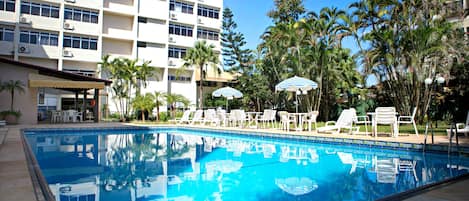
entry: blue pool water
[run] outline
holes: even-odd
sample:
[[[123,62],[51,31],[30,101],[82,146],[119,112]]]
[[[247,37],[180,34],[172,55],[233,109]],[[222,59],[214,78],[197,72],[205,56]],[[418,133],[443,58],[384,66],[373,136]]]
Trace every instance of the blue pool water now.
[[[148,201],[152,200],[197,201],[243,201],[328,200],[373,200],[469,172],[469,158],[457,156],[449,157],[445,154],[425,153],[360,146],[314,143],[301,140],[238,136],[199,130],[168,128],[130,130],[35,130],[25,131],[28,142],[32,149],[51,190],[59,201]]]

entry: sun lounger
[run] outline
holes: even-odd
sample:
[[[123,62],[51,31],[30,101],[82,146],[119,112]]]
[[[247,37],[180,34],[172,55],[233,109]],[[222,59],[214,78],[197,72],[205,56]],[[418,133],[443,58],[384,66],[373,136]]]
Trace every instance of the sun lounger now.
[[[181,118],[173,119],[175,120],[170,120],[170,122],[174,122],[178,124],[182,124],[185,123],[189,124],[191,122],[190,118],[190,114],[193,112],[189,110],[185,110]]]
[[[203,115],[203,110],[196,110],[196,112],[194,114],[193,118],[191,120],[191,124],[194,124],[198,122],[198,123],[202,123],[204,122]]]
[[[344,129],[348,129],[350,133],[355,129],[356,131],[359,127],[353,127],[353,113],[348,109],[345,110],[343,110],[339,117],[337,121],[328,121],[324,127],[321,127],[317,128],[318,133],[319,132],[331,132],[340,133],[340,131]]]

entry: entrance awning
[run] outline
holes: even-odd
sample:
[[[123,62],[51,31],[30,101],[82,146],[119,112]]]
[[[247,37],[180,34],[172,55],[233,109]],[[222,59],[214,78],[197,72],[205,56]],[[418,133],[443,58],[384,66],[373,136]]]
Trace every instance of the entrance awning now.
[[[53,88],[74,89],[104,89],[106,83],[102,82],[88,81],[75,81],[49,76],[32,73],[30,73],[29,76],[29,87],[42,88]]]

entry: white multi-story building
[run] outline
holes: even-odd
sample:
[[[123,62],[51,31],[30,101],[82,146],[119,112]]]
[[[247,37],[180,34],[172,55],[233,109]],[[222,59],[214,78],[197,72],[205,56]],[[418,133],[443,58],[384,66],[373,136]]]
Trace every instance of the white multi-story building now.
[[[196,40],[204,40],[215,46],[215,51],[221,52],[221,48],[219,34],[221,29],[223,0],[92,0],[0,0],[0,56],[24,62],[64,71],[99,77],[98,63],[104,55],[109,55],[113,58],[120,57],[151,61],[150,65],[156,69],[155,77],[151,78],[147,88],[142,92],[151,92],[158,91],[183,94],[195,104],[198,96],[196,86],[198,79],[195,75],[196,69],[188,69],[182,73],[176,73],[176,69],[183,64],[182,58],[188,49],[193,46]],[[228,74],[212,74],[214,82],[227,81],[234,78]],[[67,95],[46,95],[46,98],[56,98],[56,104],[59,110]],[[108,101],[111,111],[115,111],[112,101]]]

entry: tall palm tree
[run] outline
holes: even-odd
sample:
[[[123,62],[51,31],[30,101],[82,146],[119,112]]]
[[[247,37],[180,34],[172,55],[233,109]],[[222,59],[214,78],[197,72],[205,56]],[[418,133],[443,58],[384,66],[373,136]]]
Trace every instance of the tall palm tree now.
[[[135,71],[136,69],[135,76],[136,78],[138,83],[137,86],[137,92],[135,93],[139,94],[141,93],[141,89],[142,85],[145,89],[147,86],[147,82],[150,77],[154,76],[155,70],[156,68],[150,66],[151,61],[142,61],[144,62],[140,65],[136,65]]]
[[[159,114],[160,112],[159,107],[162,106],[165,98],[166,93],[165,92],[155,91],[154,94],[155,101],[155,105],[157,112],[156,120],[159,121],[160,119],[160,114]]]
[[[171,115],[174,119],[175,115],[176,107],[176,103],[183,103],[185,106],[189,104],[190,101],[184,96],[180,94],[169,94],[169,93],[164,95],[165,98],[167,103],[170,107],[171,113]]]
[[[10,92],[11,100],[10,111],[15,111],[13,110],[14,102],[14,97],[15,91],[17,91],[21,93],[24,93],[25,89],[24,90],[25,85],[19,80],[10,80],[3,83],[1,89]]]
[[[182,68],[186,68],[190,66],[196,66],[199,70],[200,75],[199,90],[199,108],[202,109],[203,107],[203,89],[204,73],[203,73],[205,65],[211,65],[214,67],[219,62],[219,58],[217,53],[215,53],[213,49],[215,46],[211,44],[209,46],[204,39],[196,42],[193,48],[189,49],[187,53],[184,58],[183,58],[185,62]]]

